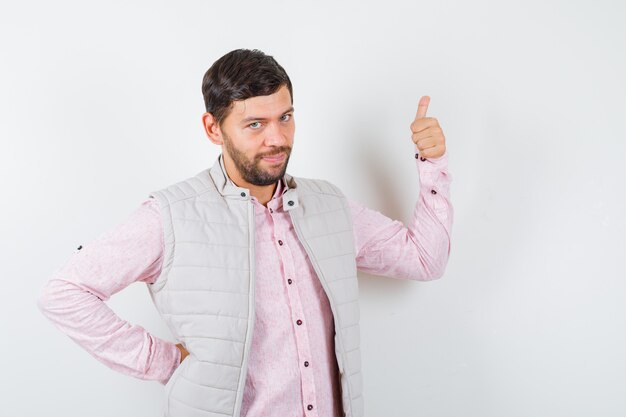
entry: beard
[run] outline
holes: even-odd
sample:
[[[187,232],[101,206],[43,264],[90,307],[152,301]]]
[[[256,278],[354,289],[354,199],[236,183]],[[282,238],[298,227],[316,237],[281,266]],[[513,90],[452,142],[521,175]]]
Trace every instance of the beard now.
[[[272,151],[262,154],[255,155],[253,159],[249,159],[245,154],[236,148],[226,133],[222,132],[224,139],[224,144],[238,171],[244,180],[252,185],[263,186],[270,185],[276,182],[284,176],[286,171],[291,151],[291,147],[285,146],[277,147]],[[276,155],[284,152],[286,156],[280,167],[274,167],[267,169],[263,169],[261,165],[263,157]]]

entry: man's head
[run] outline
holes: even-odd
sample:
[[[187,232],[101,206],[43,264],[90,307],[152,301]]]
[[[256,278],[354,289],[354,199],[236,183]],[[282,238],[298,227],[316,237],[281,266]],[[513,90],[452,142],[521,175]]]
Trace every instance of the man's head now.
[[[204,75],[202,87],[206,110],[203,116],[203,122],[207,135],[212,142],[223,147],[224,162],[231,178],[241,186],[249,184],[260,186],[273,184],[284,175],[291,152],[295,130],[295,122],[293,118],[293,94],[291,82],[284,69],[271,57],[258,50],[239,49],[230,52],[218,59]]]

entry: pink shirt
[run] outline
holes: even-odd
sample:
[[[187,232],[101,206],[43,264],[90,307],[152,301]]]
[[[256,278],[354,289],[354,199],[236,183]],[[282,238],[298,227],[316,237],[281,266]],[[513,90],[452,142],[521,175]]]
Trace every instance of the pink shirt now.
[[[256,229],[256,316],[241,415],[249,417],[290,416],[342,416],[337,364],[334,354],[334,324],[328,299],[291,224],[289,214],[282,209],[283,186],[281,181],[266,208],[254,198]],[[110,368],[134,377],[166,383],[180,361],[180,353],[174,343],[153,336],[140,326],[131,324],[117,316],[103,301],[134,282],[154,282],[160,273],[164,248],[161,218],[157,202],[147,198],[125,221],[75,252],[64,265],[55,272],[44,287],[39,300],[39,308],[62,331]],[[353,221],[357,267],[364,272],[403,279],[426,280],[439,278],[443,274],[449,255],[453,211],[449,195],[451,176],[447,171],[447,153],[436,159],[416,160],[420,181],[420,194],[408,227],[349,199]]]

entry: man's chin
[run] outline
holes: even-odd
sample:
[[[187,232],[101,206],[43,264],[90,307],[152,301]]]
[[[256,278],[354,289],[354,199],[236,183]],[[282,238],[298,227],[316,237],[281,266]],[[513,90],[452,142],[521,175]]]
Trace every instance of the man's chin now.
[[[261,186],[268,185],[272,184],[284,177],[285,171],[285,164],[281,164],[281,165],[270,168],[263,169],[257,171],[256,175],[252,175],[251,178],[245,179],[250,183]]]
[[[280,166],[277,166],[273,169],[267,170],[265,171],[266,177],[276,178],[276,181],[280,179],[284,176],[286,169],[285,164],[281,164]]]

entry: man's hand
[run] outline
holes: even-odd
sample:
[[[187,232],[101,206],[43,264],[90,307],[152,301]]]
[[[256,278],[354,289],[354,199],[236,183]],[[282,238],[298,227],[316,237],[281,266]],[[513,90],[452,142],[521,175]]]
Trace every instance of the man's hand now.
[[[183,345],[179,343],[180,344],[176,344],[176,347],[180,350],[181,354],[180,363],[189,355],[189,352],[185,349]]]
[[[446,148],[445,143],[445,137],[437,119],[432,117],[426,117],[427,108],[430,100],[430,96],[422,96],[419,102],[415,119],[410,126],[413,141],[416,145],[418,152],[422,158],[436,158],[442,156],[445,152]]]

